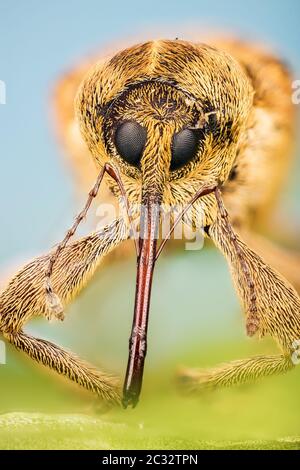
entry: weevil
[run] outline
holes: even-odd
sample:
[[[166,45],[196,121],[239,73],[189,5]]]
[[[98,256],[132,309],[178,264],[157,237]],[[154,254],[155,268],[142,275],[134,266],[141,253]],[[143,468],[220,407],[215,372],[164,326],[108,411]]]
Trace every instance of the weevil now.
[[[232,40],[214,41],[209,44],[188,42],[180,40],[155,40],[132,46],[97,63],[88,70],[83,67],[76,76],[76,82],[81,82],[75,99],[75,110],[82,137],[98,169],[99,175],[84,208],[62,242],[48,254],[35,259],[20,270],[10,281],[0,295],[0,331],[7,340],[34,360],[64,375],[107,400],[135,406],[140,396],[147,344],[147,333],[151,287],[154,267],[162,248],[158,246],[157,235],[161,220],[159,208],[164,204],[170,207],[179,206],[184,208],[177,221],[188,213],[186,221],[193,229],[198,212],[202,211],[202,229],[227,259],[235,286],[244,310],[247,335],[271,335],[281,351],[278,355],[253,357],[228,363],[209,370],[185,370],[182,375],[189,387],[195,391],[210,387],[245,383],[266,376],[286,372],[295,366],[295,345],[300,338],[299,255],[289,253],[258,235],[259,224],[268,217],[281,188],[289,166],[294,130],[294,114],[291,98],[291,79],[284,65],[276,57],[253,45]],[[140,229],[137,244],[137,272],[135,304],[128,363],[122,394],[118,379],[87,364],[71,353],[47,341],[29,336],[23,330],[24,324],[35,315],[63,320],[65,307],[74,299],[93,277],[104,256],[128,239],[137,218]],[[98,192],[103,180],[116,199],[125,202],[126,213],[101,230],[72,242],[70,240]],[[129,208],[141,204],[139,213],[132,213]],[[80,171],[84,172],[84,162],[80,160]]]

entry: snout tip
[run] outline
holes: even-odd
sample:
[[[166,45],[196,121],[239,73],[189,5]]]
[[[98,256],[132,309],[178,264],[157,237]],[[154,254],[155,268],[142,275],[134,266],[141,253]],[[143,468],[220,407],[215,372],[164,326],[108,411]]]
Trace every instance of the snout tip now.
[[[124,391],[122,399],[122,405],[124,409],[126,409],[130,406],[134,409],[137,405],[139,401],[139,394],[134,391],[128,390],[129,391]]]

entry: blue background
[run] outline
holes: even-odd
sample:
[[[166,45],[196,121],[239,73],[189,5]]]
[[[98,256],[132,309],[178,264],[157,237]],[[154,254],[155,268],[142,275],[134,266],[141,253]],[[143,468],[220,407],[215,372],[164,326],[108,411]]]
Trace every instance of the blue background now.
[[[149,36],[186,37],[190,29],[202,33],[204,29],[219,29],[236,33],[272,44],[292,65],[296,74],[300,72],[299,49],[299,32],[300,5],[297,0],[275,1],[206,1],[198,0],[172,1],[152,0],[148,2],[134,1],[120,1],[72,0],[41,2],[36,0],[18,1],[0,0],[0,79],[5,81],[7,89],[7,105],[0,105],[0,149],[1,161],[0,208],[1,220],[0,243],[0,266],[46,249],[61,237],[63,231],[71,222],[75,209],[71,176],[62,163],[61,151],[55,140],[50,118],[51,90],[56,79],[78,59],[113,42],[131,37],[135,40]]]

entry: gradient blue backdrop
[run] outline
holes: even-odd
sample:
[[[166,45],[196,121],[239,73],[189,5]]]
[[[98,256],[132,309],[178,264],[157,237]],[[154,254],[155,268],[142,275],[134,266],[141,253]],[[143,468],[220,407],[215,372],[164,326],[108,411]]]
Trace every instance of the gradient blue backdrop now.
[[[62,162],[61,151],[54,138],[49,119],[49,100],[51,88],[57,77],[76,60],[87,53],[123,37],[144,35],[152,31],[159,31],[166,37],[171,30],[175,36],[183,37],[189,23],[201,30],[210,26],[240,32],[245,35],[273,43],[292,64],[296,72],[300,70],[299,57],[299,32],[300,4],[298,0],[276,1],[272,0],[248,1],[219,0],[209,1],[197,0],[173,1],[169,0],[127,1],[71,0],[44,2],[36,0],[0,0],[0,79],[7,83],[7,105],[0,105],[0,147],[1,161],[0,208],[1,220],[0,243],[0,262],[2,266],[14,259],[25,257],[48,248],[60,236],[71,220],[75,209],[73,201],[72,182]]]

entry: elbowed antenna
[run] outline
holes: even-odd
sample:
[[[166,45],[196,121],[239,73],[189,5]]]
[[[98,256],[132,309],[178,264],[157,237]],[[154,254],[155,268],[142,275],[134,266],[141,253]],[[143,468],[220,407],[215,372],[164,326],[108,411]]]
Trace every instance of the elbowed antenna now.
[[[45,282],[46,304],[51,316],[53,315],[60,320],[64,320],[63,306],[58,296],[53,290],[51,279],[54,265],[71,238],[73,237],[78,227],[87,215],[93,200],[97,197],[105,173],[107,173],[118,185],[125,204],[126,212],[131,231],[134,233],[134,225],[130,210],[129,201],[118,169],[109,163],[105,163],[99,173],[95,184],[91,190],[90,190],[88,198],[84,208],[77,216],[73,225],[68,231],[62,242],[58,244],[56,248],[50,256],[47,268],[45,272]],[[135,241],[135,245],[137,256],[139,249],[136,240]]]

